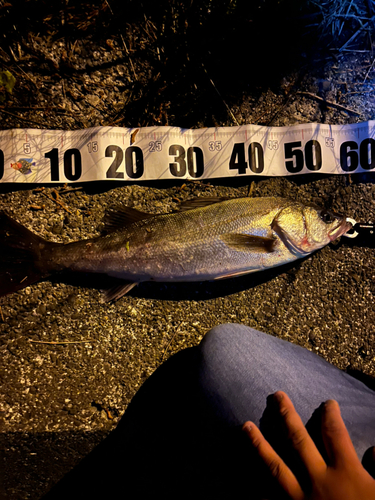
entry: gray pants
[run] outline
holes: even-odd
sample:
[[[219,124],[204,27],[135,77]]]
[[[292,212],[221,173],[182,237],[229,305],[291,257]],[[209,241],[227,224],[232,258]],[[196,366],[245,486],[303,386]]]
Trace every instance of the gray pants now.
[[[255,454],[241,428],[246,419],[255,421],[274,447],[291,466],[293,458],[285,455],[288,443],[281,441],[277,422],[278,415],[266,401],[268,396],[281,389],[288,393],[317,445],[321,449],[319,407],[326,399],[336,399],[340,404],[343,416],[359,456],[375,442],[375,393],[362,383],[332,366],[321,358],[305,349],[241,325],[230,324],[216,327],[207,334],[199,346],[182,351],[165,362],[144,384],[135,396],[116,429],[47,495],[49,500],[63,499],[142,498],[215,499],[242,498],[245,491],[247,499],[284,498],[277,484],[273,484],[266,469]]]
[[[200,382],[206,398],[216,415],[229,425],[239,425],[250,419],[261,426],[267,397],[278,390],[283,390],[288,394],[305,424],[309,421],[316,409],[328,399],[334,399],[339,403],[343,417],[360,460],[368,448],[375,445],[375,392],[361,382],[333,366],[315,354],[301,347],[242,325],[234,324],[227,324],[216,327],[207,334],[201,344]]]

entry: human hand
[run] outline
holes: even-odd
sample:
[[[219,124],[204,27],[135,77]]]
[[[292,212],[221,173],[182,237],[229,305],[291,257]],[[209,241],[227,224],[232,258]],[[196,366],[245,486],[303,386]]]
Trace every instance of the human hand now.
[[[251,422],[247,422],[243,425],[243,429],[250,439],[253,446],[279,484],[292,500],[375,500],[375,481],[363,467],[357,455],[341,416],[338,402],[331,400],[326,402],[323,409],[321,426],[322,436],[328,459],[326,463],[307,431],[287,394],[280,391],[275,393],[274,398],[278,405],[279,412],[285,426],[287,438],[298,454],[306,470],[310,484],[302,486],[294,474],[263,436],[259,429]]]

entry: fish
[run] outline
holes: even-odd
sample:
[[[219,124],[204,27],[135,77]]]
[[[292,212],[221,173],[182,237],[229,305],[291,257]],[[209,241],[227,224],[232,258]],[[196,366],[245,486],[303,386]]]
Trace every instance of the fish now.
[[[306,256],[330,243],[351,229],[353,225],[343,216],[323,208],[280,197],[212,198],[199,197],[182,203],[179,210],[175,212],[157,215],[143,212],[126,206],[115,207],[104,216],[104,233],[98,237],[63,244],[49,241],[32,232],[4,212],[0,212],[0,297],[12,293],[55,275],[66,272],[98,274],[98,286],[102,274],[121,280],[120,284],[103,290],[103,301],[117,300],[138,284],[145,281],[168,282],[200,282],[234,277],[279,266]]]

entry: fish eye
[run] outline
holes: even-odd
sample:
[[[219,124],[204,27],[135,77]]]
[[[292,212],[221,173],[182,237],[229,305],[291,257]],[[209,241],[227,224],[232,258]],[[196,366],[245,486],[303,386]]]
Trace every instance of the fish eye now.
[[[335,218],[333,214],[327,210],[322,210],[319,215],[321,219],[321,220],[327,224],[334,222]]]

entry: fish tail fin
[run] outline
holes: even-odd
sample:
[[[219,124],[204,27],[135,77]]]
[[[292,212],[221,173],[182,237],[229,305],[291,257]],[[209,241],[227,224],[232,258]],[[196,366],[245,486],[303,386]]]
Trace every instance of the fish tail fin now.
[[[32,284],[45,278],[51,274],[53,267],[44,257],[49,254],[50,247],[55,246],[60,244],[48,242],[11,218],[4,212],[0,212],[0,297],[24,288]]]

